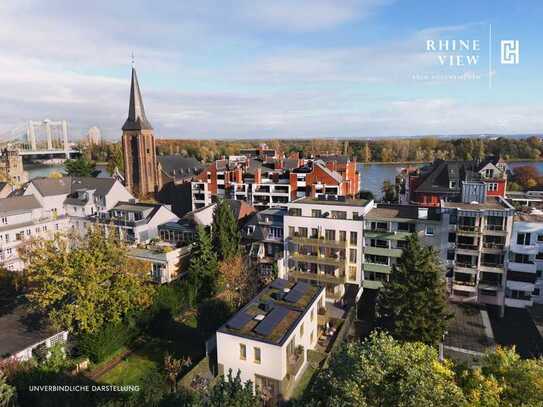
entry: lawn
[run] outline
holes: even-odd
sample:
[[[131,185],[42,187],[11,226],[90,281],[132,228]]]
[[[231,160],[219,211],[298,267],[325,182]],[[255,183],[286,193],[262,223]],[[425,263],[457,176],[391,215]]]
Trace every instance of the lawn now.
[[[204,345],[200,333],[196,327],[196,318],[192,315],[180,321],[172,321],[159,332],[155,333],[155,336],[145,336],[141,342],[145,344],[137,348],[121,362],[110,370],[101,375],[97,380],[104,383],[124,385],[129,384],[137,384],[153,370],[161,370],[165,354],[169,353],[176,358],[190,357],[193,365],[201,360],[205,352]],[[115,355],[120,354],[117,351]]]
[[[303,374],[299,379],[294,388],[291,395],[291,399],[298,399],[301,397],[308,386],[311,380],[318,369],[314,369],[311,365],[308,364],[306,369]]]

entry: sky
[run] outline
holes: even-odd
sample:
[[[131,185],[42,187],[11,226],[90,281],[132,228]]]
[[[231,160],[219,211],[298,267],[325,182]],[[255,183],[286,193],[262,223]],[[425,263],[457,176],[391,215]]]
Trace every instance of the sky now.
[[[1,0],[0,11],[0,137],[4,139],[22,134],[27,120],[67,119],[71,138],[77,139],[92,126],[98,126],[107,139],[120,139],[122,125],[127,115],[132,52],[148,117],[158,138],[362,138],[460,134],[513,134],[543,133],[543,44],[543,3],[539,0],[296,0],[176,0],[146,1]],[[428,40],[479,41],[478,50],[427,51]],[[500,64],[500,40],[519,40],[519,64]],[[478,56],[477,64],[466,66],[441,65],[440,57],[446,60]]]

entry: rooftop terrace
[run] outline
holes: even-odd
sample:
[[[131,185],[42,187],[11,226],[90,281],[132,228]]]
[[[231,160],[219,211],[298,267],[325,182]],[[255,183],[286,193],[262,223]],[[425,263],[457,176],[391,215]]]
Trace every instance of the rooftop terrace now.
[[[324,288],[301,282],[296,283],[281,279],[276,279],[223,325],[218,331],[224,333],[248,338],[281,346],[304,315],[308,311]]]
[[[369,202],[369,200],[361,199],[355,199],[338,196],[337,199],[325,199],[317,197],[307,197],[299,199],[292,203],[313,204],[318,204],[340,206],[356,206],[365,207]]]

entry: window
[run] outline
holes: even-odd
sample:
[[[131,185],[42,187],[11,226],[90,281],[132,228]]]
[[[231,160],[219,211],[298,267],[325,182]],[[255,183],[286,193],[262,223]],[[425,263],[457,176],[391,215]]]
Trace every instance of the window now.
[[[290,208],[288,212],[289,215],[292,216],[302,216],[302,212],[301,208]]]
[[[540,288],[534,288],[533,293],[531,293],[535,296],[539,296],[540,294]]]
[[[494,192],[498,190],[498,184],[496,183],[487,183],[487,191],[489,191]]]
[[[349,261],[352,263],[356,263],[357,259],[357,250],[355,249],[350,249],[349,254]]]
[[[294,237],[295,235],[295,228],[293,226],[289,226],[289,237]]]
[[[319,219],[322,215],[322,210],[317,209],[313,209],[312,212],[312,217],[319,217]]]
[[[517,236],[517,244],[520,245],[530,245],[530,234],[528,233],[518,233]]]
[[[334,219],[346,219],[347,217],[347,212],[343,211],[331,211],[331,217]]]
[[[311,231],[311,238],[318,238],[318,228],[312,228]]]
[[[302,237],[306,237],[304,238],[308,237],[308,228],[304,227],[299,227],[299,235]]]
[[[448,234],[448,242],[451,243],[455,243],[456,241],[456,233],[453,232]]]
[[[246,360],[246,345],[244,344],[240,344],[240,359],[242,360]]]
[[[434,234],[434,226],[430,225],[427,225],[426,227],[425,234],[428,236],[433,236]]]
[[[341,242],[345,242],[346,240],[346,231],[340,231],[339,234],[339,239]]]
[[[454,260],[455,256],[455,251],[453,250],[447,250],[447,260]]]
[[[261,362],[261,349],[257,347],[254,347],[254,362],[258,364],[262,363]]]
[[[538,234],[537,239],[538,242],[543,242],[543,234]]]
[[[335,235],[335,230],[331,230],[327,229],[325,231],[325,239],[328,240],[336,240]]]
[[[6,224],[8,223],[7,218],[8,217],[2,217],[1,220],[2,224]]]
[[[350,244],[352,245],[356,245],[357,243],[357,232],[350,231]]]
[[[314,320],[315,308],[313,307],[310,314],[310,321],[313,322]]]
[[[300,327],[300,337],[303,337],[304,333],[304,323],[302,323]]]

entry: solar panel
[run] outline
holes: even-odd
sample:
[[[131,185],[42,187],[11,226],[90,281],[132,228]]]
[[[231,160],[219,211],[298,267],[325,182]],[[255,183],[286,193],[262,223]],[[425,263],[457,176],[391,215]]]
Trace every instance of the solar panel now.
[[[244,325],[252,319],[252,316],[244,312],[239,312],[230,319],[227,323],[227,327],[233,329],[239,329],[243,328]]]
[[[289,311],[289,310],[283,307],[275,307],[265,318],[264,320],[259,323],[256,327],[254,331],[258,334],[265,336],[270,335],[274,328],[285,318]]]
[[[307,292],[307,290],[312,286],[308,283],[299,281],[292,289],[292,291],[299,291],[303,293]]]
[[[271,283],[271,287],[277,289],[282,289],[288,286],[289,282],[287,280],[279,278],[277,278]]]
[[[299,290],[291,290],[285,297],[285,301],[292,303],[296,303],[304,294],[304,292]]]
[[[272,310],[274,306],[274,302],[271,300],[269,300],[263,303],[260,303],[259,308],[260,308],[266,312],[268,312]]]

